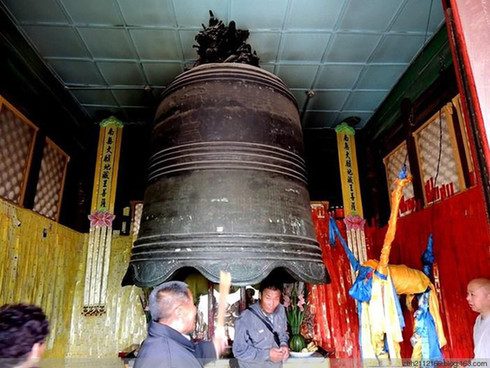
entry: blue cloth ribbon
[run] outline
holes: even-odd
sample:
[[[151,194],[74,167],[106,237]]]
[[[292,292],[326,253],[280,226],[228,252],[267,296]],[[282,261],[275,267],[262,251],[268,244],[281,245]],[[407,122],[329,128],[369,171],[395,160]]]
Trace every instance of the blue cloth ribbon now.
[[[354,271],[358,273],[357,277],[349,291],[349,295],[360,302],[367,302],[371,300],[372,280],[373,271],[378,277],[384,280],[388,278],[370,267],[362,266],[347,245],[340,232],[334,218],[330,216],[329,223],[330,244],[334,245],[337,237],[345,251]]]
[[[421,261],[423,265],[423,270],[424,274],[430,278],[431,278],[432,274],[432,266],[435,260],[435,258],[433,250],[433,237],[432,233],[430,233],[428,239],[427,247],[421,257]]]
[[[336,246],[335,238],[338,238],[341,244],[345,251],[354,271],[358,271],[360,266],[359,262],[355,257],[355,256],[352,252],[348,247],[345,241],[341,235],[334,218],[330,216],[329,223],[329,231],[330,243],[332,246]]]
[[[419,307],[414,315],[417,321],[417,326],[414,333],[421,337],[422,347],[422,360],[443,360],[443,355],[441,351],[434,319],[430,313],[429,308],[429,297],[431,290],[429,289],[420,295],[419,296]]]
[[[403,180],[407,178],[407,167],[408,166],[404,165],[401,170],[398,174],[398,178]]]

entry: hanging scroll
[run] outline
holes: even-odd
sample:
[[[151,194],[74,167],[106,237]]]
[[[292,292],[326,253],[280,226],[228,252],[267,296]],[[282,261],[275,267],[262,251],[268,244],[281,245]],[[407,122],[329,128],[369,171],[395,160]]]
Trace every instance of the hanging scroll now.
[[[355,140],[355,130],[346,123],[342,123],[336,127],[338,149],[342,188],[345,219],[344,221],[347,227],[347,240],[348,246],[359,259],[367,259],[364,228],[365,222],[362,217],[363,213],[360,192],[358,169]],[[352,278],[354,281],[354,271],[351,267]]]
[[[112,235],[112,222],[114,218],[114,208],[121,141],[123,124],[116,117],[111,117],[100,122],[100,130],[91,209],[91,214],[89,215],[90,227],[86,267],[83,310],[83,315],[97,315],[105,313],[105,305]]]
[[[344,209],[344,213],[346,217],[350,215],[357,215],[363,218],[363,212],[361,200],[358,171],[355,138],[355,130],[346,123],[342,123],[336,127],[336,128],[339,159]]]

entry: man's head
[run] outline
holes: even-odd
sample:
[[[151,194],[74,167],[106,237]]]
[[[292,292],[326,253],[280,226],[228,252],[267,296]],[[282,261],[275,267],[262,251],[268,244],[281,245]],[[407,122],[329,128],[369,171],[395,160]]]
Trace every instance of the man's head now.
[[[184,334],[190,333],[194,330],[197,311],[197,309],[193,303],[193,298],[188,286],[184,282],[176,281],[171,281],[162,284],[153,289],[149,297],[149,306],[152,320],[167,325]]]
[[[245,292],[246,294],[246,299],[249,300],[253,300],[254,298],[255,293],[255,289],[251,288],[247,288]]]
[[[282,284],[276,280],[271,278],[267,278],[262,281],[259,291],[260,303],[262,309],[265,313],[270,314],[274,312],[277,308],[281,301],[282,288]]]
[[[482,278],[477,278],[469,282],[467,289],[467,296],[466,298],[472,310],[481,314],[484,316],[490,316],[490,279]]]
[[[31,305],[18,304],[16,305],[5,305],[0,308],[0,360],[2,363],[1,367],[13,367],[25,362],[24,367],[32,367],[39,360],[45,348],[45,339],[49,332],[49,328],[47,319],[41,308]]]

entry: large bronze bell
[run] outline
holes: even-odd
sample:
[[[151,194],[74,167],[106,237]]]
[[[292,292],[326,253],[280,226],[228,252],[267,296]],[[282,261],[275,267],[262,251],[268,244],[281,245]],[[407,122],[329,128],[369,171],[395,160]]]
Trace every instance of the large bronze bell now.
[[[154,286],[173,276],[181,267],[194,267],[212,282],[219,282],[219,270],[231,271],[233,285],[243,286],[258,283],[276,268],[284,268],[297,279],[312,283],[324,283],[328,281],[328,275],[324,266],[311,217],[303,151],[302,131],[295,99],[281,80],[273,74],[253,66],[241,64],[204,64],[179,75],[166,89],[156,114],[152,137],[147,186],[139,235],[134,247],[125,283],[133,283],[139,286]]]

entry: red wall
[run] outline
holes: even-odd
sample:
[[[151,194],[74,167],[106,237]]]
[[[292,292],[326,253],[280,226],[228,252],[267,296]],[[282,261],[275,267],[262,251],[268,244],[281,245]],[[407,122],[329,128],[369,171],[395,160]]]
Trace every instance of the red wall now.
[[[404,264],[412,268],[421,269],[420,257],[426,247],[428,235],[432,232],[434,240],[435,268],[439,273],[441,311],[448,344],[443,350],[445,358],[473,358],[472,328],[477,314],[470,310],[466,301],[466,287],[469,280],[478,277],[490,277],[490,231],[485,210],[484,198],[480,187],[474,187],[434,205],[434,206],[399,219],[390,257],[390,264]],[[386,228],[378,229],[368,228],[366,232],[374,257],[378,259]],[[410,357],[411,348],[408,340],[412,332],[411,315],[405,310],[406,327],[404,333],[404,342],[402,348],[402,357]]]
[[[340,243],[334,248],[328,244],[329,233],[328,228],[329,216],[326,208],[312,209],[312,214],[318,240],[322,249],[323,259],[331,279],[331,283],[323,285],[317,285],[311,286],[309,299],[315,314],[316,343],[328,351],[332,351],[335,358],[360,358],[359,346],[358,319],[354,299],[347,294],[352,284],[349,261]],[[346,237],[344,222],[336,221],[344,238]]]

